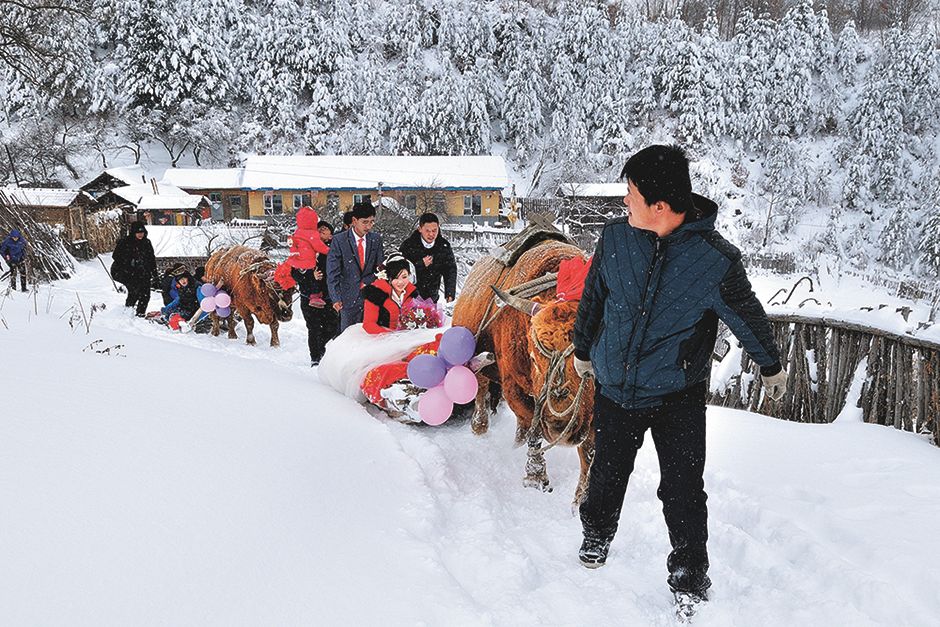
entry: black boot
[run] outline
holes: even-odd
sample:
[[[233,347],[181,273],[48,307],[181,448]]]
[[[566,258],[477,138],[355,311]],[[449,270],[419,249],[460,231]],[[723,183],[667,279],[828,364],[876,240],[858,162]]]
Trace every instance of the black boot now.
[[[579,551],[579,559],[584,567],[592,569],[598,568],[605,565],[611,542],[611,539],[603,539],[590,536],[585,536]]]

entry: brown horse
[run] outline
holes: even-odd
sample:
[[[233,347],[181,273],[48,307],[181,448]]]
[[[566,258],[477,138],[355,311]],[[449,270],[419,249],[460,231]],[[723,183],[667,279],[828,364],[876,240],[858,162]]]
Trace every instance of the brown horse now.
[[[453,326],[466,326],[477,335],[477,350],[492,350],[496,357],[496,364],[478,373],[480,387],[471,424],[476,434],[487,432],[490,414],[502,396],[517,417],[516,444],[528,443],[525,485],[550,490],[550,484],[545,467],[543,438],[549,442],[548,449],[555,445],[578,446],[582,469],[574,502],[580,502],[586,492],[588,472],[593,455],[593,433],[591,426],[593,407],[593,380],[582,381],[574,371],[570,346],[577,307],[577,302],[555,303],[555,283],[550,280],[539,283],[545,276],[558,271],[561,260],[584,256],[581,250],[566,242],[548,240],[539,242],[516,258],[513,266],[507,267],[494,257],[483,258],[475,264],[455,305]],[[512,288],[532,283],[538,292],[527,298],[510,295]]]

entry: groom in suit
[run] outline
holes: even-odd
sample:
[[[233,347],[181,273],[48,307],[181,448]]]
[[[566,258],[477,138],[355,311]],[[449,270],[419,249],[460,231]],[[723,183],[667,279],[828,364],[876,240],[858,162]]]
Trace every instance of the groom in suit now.
[[[334,307],[340,314],[340,331],[363,320],[363,301],[360,288],[375,281],[375,273],[384,256],[381,234],[371,232],[375,222],[375,210],[370,201],[356,203],[352,210],[352,222],[350,228],[336,235],[333,240],[327,258],[327,284],[329,295]]]

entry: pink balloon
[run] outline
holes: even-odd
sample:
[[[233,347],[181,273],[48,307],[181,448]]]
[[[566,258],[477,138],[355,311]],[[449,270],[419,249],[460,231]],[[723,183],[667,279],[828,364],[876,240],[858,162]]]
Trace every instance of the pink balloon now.
[[[419,415],[422,420],[429,425],[436,426],[445,422],[450,416],[453,410],[453,403],[447,395],[442,384],[425,391],[421,396],[418,405]]]
[[[226,292],[220,291],[214,296],[215,300],[216,306],[222,308],[228,308],[231,304],[231,297]]]
[[[206,296],[200,303],[200,307],[204,312],[209,313],[215,311],[216,307],[216,303],[214,297]]]
[[[447,396],[455,403],[469,403],[475,399],[478,391],[478,381],[474,373],[464,366],[452,366],[445,377],[443,384]]]

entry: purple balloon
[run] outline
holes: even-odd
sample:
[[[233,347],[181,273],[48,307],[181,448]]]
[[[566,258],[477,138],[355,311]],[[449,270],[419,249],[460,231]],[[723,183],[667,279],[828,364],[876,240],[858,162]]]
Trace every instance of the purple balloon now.
[[[217,307],[222,308],[228,308],[231,304],[231,297],[227,293],[223,291],[219,291],[214,296]]]
[[[200,301],[200,307],[204,312],[210,313],[216,309],[216,306],[214,298],[210,296],[207,296]]]
[[[204,297],[213,297],[217,293],[217,289],[214,284],[210,283],[206,283],[201,286],[201,290]]]
[[[443,333],[438,353],[450,366],[463,365],[473,357],[476,344],[475,336],[465,327],[457,326],[449,329]]]
[[[231,313],[231,307],[218,307],[215,312],[218,317],[223,318],[227,318]]]
[[[447,364],[439,356],[425,354],[415,356],[408,364],[407,371],[408,377],[416,386],[429,389],[439,385],[443,381],[447,371]]]

